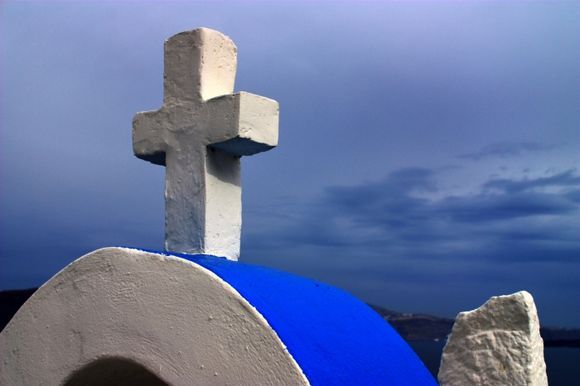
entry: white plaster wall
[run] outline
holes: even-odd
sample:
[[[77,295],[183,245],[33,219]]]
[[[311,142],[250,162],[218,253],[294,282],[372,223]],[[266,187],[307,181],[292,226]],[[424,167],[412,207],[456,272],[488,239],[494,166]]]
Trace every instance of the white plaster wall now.
[[[265,319],[228,284],[209,271],[187,260],[123,248],[104,248],[91,253],[73,262],[38,290],[18,312],[0,335],[0,385],[59,385],[77,370],[99,358],[114,356],[135,361],[169,384],[176,385],[272,385],[309,384],[301,370]]]

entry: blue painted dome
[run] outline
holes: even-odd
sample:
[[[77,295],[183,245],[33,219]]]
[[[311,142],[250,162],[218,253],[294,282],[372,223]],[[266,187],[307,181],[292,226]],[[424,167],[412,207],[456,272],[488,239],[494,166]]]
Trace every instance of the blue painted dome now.
[[[148,251],[183,258],[210,270],[234,288],[261,313],[281,339],[312,385],[437,385],[435,381],[416,354],[389,324],[364,303],[344,291],[325,284],[268,268],[228,260],[219,257],[204,255],[192,255],[153,251]]]

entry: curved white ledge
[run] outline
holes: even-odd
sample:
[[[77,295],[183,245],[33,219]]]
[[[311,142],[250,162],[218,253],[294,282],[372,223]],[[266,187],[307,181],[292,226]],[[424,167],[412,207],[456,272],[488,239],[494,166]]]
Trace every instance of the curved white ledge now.
[[[104,248],[83,256],[66,267],[37,291],[24,305],[0,334],[0,385],[54,385],[61,384],[103,358],[119,358],[127,363],[135,363],[164,382],[171,385],[212,384],[284,384],[307,385],[308,381],[297,364],[263,316],[232,287],[207,269],[184,259],[124,248]],[[116,363],[112,368],[135,376],[134,366]]]

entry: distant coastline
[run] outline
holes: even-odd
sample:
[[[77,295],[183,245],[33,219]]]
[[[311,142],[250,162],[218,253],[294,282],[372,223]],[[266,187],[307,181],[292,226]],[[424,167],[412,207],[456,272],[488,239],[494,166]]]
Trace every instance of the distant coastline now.
[[[373,309],[393,326],[403,338],[409,341],[444,341],[450,332],[454,322],[453,319],[446,318],[425,314],[402,313],[371,304],[368,305]],[[545,347],[563,347],[580,348],[580,328],[576,329],[572,329],[553,327],[541,327],[540,332],[543,339]]]
[[[406,341],[444,341],[450,332],[453,325],[452,319],[425,314],[402,313],[371,304],[368,305],[391,324]],[[35,291],[36,291],[36,288],[29,289],[0,291],[0,331],[2,330],[21,306]],[[548,327],[541,327],[541,333],[546,347],[565,347],[580,348],[580,329],[571,329]]]

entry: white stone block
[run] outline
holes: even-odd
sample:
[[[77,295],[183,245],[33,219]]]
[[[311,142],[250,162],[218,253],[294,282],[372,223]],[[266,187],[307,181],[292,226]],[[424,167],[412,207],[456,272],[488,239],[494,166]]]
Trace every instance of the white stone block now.
[[[476,310],[460,313],[457,317],[450,336],[444,348],[438,378],[440,386],[502,386],[507,385],[520,386],[544,386],[548,384],[544,359],[543,341],[540,335],[537,311],[532,297],[528,292],[522,291],[511,295],[491,297],[486,303]]]

